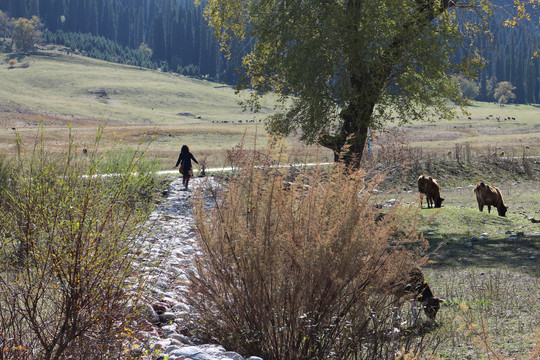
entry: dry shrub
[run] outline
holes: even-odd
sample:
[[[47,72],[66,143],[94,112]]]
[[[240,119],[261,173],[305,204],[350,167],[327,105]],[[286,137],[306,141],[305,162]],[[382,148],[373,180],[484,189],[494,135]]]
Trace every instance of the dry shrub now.
[[[284,177],[275,167],[251,166],[243,159],[243,164],[224,189],[211,191],[200,198],[195,214],[202,252],[196,259],[196,272],[191,272],[191,304],[199,315],[194,325],[206,337],[240,353],[260,356],[267,360],[396,358],[398,353],[418,353],[422,348],[421,339],[409,336],[395,328],[399,320],[397,313],[403,304],[398,297],[410,268],[419,262],[427,243],[415,232],[415,214],[397,206],[382,213],[376,208],[370,194],[377,181],[366,182],[362,172],[349,172],[339,165],[326,172],[321,168],[310,171],[301,171],[293,182],[284,187]],[[211,199],[212,207],[204,207]]]
[[[404,131],[395,131],[391,132],[373,132],[371,146],[371,152],[366,146],[362,160],[362,167],[372,173],[378,174],[385,173],[387,177],[394,178],[403,177],[403,172],[410,168],[418,165],[419,160],[422,156],[421,148],[412,148],[406,139]]]
[[[117,175],[113,180],[97,176],[96,168],[104,159],[97,154],[97,147],[84,159],[77,159],[75,146],[71,142],[67,153],[59,157],[48,152],[41,137],[27,156],[21,149],[16,166],[8,173],[10,180],[1,184],[0,193],[3,202],[0,206],[0,359],[109,359],[127,357],[123,353],[129,341],[130,331],[137,313],[132,305],[143,284],[134,279],[136,253],[140,245],[138,238],[143,230],[141,224],[146,221],[149,207],[139,203],[133,206],[130,201],[134,187],[155,183],[150,176],[132,176],[142,154],[134,153],[132,162],[124,174]]]

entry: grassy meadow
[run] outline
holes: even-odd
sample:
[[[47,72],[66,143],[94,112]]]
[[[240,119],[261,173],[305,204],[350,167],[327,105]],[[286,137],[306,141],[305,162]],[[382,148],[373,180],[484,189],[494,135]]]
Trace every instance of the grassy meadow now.
[[[66,149],[67,127],[71,125],[73,133],[80,141],[79,147],[91,147],[97,126],[102,123],[105,127],[101,145],[106,148],[120,148],[150,143],[148,154],[161,160],[165,169],[169,169],[175,161],[181,146],[188,143],[196,157],[207,160],[208,166],[223,167],[226,156],[225,149],[229,149],[244,140],[251,143],[256,139],[260,146],[266,144],[266,134],[264,130],[262,119],[272,112],[273,105],[270,101],[256,114],[244,111],[238,104],[241,97],[229,86],[167,73],[111,63],[50,50],[21,59],[12,69],[7,65],[10,56],[3,54],[0,59],[0,151],[7,154],[14,149],[14,127],[25,143],[32,143],[42,122],[45,129],[45,139],[50,147],[61,151]],[[297,146],[296,154],[300,154],[306,150]]]
[[[428,173],[439,180],[445,200],[441,209],[424,209],[418,210],[420,227],[430,244],[430,263],[425,272],[435,294],[446,299],[439,313],[437,325],[428,329],[429,353],[440,359],[537,359],[540,337],[540,224],[531,222],[530,218],[540,218],[540,105],[505,105],[477,103],[451,121],[439,120],[389,128],[389,133],[376,135],[372,143],[375,153],[402,159],[401,152],[409,162],[398,171],[392,172],[383,188],[382,202],[395,198],[417,209],[416,178],[422,173]],[[8,65],[9,55],[0,54],[0,155],[10,157],[15,151],[15,129],[25,144],[32,145],[42,123],[46,145],[59,153],[67,148],[68,125],[71,125],[78,149],[92,148],[99,124],[105,125],[101,149],[121,149],[149,144],[147,155],[160,160],[162,169],[172,168],[182,144],[188,144],[197,158],[206,161],[208,167],[226,166],[227,151],[244,139],[249,147],[255,140],[262,147],[267,141],[262,119],[273,111],[269,101],[259,114],[245,112],[236,104],[240,98],[232,88],[208,81],[110,63],[51,50],[43,51],[23,59],[11,70]],[[472,188],[480,179],[499,187],[509,208],[506,218],[498,217],[496,211],[479,213]],[[301,146],[294,138],[289,138],[290,162],[321,160],[329,161],[332,155],[325,149]]]
[[[505,156],[521,156],[525,150],[527,155],[540,155],[540,105],[521,105],[509,104],[502,106],[496,103],[476,103],[466,108],[467,114],[461,113],[451,120],[444,120],[432,117],[432,123],[417,123],[403,127],[409,145],[415,147],[423,147],[427,151],[438,153],[443,156],[450,150],[455,154],[456,148],[460,148],[464,153],[467,146],[471,147],[476,154],[491,154],[496,151],[499,156],[503,151]]]
[[[448,159],[419,161],[416,165],[382,185],[386,192],[380,199],[383,204],[391,199],[397,199],[417,212],[419,228],[429,243],[429,264],[423,268],[434,294],[445,299],[438,316],[437,324],[428,330],[432,340],[428,350],[435,358],[452,359],[536,359],[538,355],[540,328],[540,225],[530,219],[540,220],[540,165],[533,160],[489,158],[461,163]],[[481,179],[500,188],[505,202],[510,207],[506,217],[499,217],[496,210],[480,212],[473,191],[474,186]],[[425,199],[420,209],[415,175],[425,172],[438,179],[442,189],[441,195],[445,200],[441,209],[428,209]],[[434,339],[444,339],[439,344]]]

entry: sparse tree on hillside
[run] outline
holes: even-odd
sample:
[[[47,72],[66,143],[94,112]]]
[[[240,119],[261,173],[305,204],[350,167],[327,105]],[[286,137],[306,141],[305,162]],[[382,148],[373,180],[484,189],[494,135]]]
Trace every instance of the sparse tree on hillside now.
[[[279,1],[208,0],[205,13],[226,50],[238,39],[252,38],[253,51],[243,59],[245,86],[254,89],[254,95],[245,105],[258,108],[259,100],[264,93],[275,92],[284,105],[282,111],[269,119],[268,125],[270,132],[285,134],[297,131],[301,134],[301,139],[309,143],[316,142],[334,151],[336,160],[342,153],[346,162],[353,167],[359,166],[369,129],[380,127],[397,112],[403,122],[421,119],[433,113],[448,117],[453,115],[453,108],[447,100],[451,99],[462,105],[463,100],[459,87],[452,80],[452,73],[461,72],[468,76],[474,75],[484,62],[473,50],[461,59],[461,64],[452,63],[456,49],[471,32],[461,33],[462,29],[473,30],[478,27],[478,19],[471,16],[469,22],[458,27],[458,16],[467,19],[465,13],[487,15],[494,5],[489,1],[366,0],[314,1],[297,0]]]
[[[517,88],[511,84],[511,83],[507,81],[503,81],[501,82],[500,82],[495,90],[494,95],[495,100],[501,104],[506,104],[509,100],[517,98],[513,91]]]
[[[138,49],[143,52],[147,54],[150,58],[152,56],[153,52],[151,48],[149,48],[147,44],[143,42],[143,43],[140,44]]]
[[[42,24],[39,18],[33,15],[32,19],[19,18],[13,22],[13,27],[12,38],[18,51],[23,52],[29,51],[33,50],[35,46],[41,41],[42,31],[41,33]]]
[[[466,99],[470,100],[474,100],[479,94],[480,87],[478,83],[460,74],[454,77],[454,81],[459,85],[462,96]]]

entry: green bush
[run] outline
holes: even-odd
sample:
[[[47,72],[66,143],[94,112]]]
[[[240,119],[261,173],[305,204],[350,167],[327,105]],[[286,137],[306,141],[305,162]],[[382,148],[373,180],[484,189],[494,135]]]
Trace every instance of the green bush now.
[[[260,356],[266,360],[339,359],[393,359],[399,352],[418,353],[423,350],[422,339],[404,335],[406,331],[394,332],[404,301],[399,297],[400,287],[412,266],[421,263],[426,243],[415,230],[415,213],[396,206],[381,214],[370,195],[377,183],[365,181],[365,174],[358,172],[350,173],[338,165],[326,174],[320,169],[309,172],[303,171],[289,184],[275,168],[262,166],[252,167],[247,160],[222,190],[216,189],[202,195],[196,209],[196,221],[202,253],[196,259],[196,270],[191,275],[191,304],[199,315],[193,325],[202,335],[242,354]],[[209,210],[205,205],[209,196],[214,206]]]
[[[132,304],[141,290],[142,280],[136,279],[134,264],[149,206],[132,206],[133,187],[157,184],[149,174],[133,175],[134,169],[143,162],[143,152],[133,152],[133,159],[123,173],[111,179],[98,176],[97,170],[103,158],[93,151],[80,158],[72,141],[66,154],[56,155],[49,152],[42,141],[38,139],[33,149],[27,156],[21,148],[13,173],[14,186],[2,189],[3,202],[0,209],[0,274],[0,358],[51,359],[104,359],[119,358],[126,347],[137,312]]]

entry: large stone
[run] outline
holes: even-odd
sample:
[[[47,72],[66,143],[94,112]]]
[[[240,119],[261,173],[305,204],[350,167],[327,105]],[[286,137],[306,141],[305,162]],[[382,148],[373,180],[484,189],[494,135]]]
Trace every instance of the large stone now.
[[[203,350],[198,347],[194,346],[181,347],[175,346],[170,346],[165,352],[171,356],[184,356],[186,357],[193,358],[197,355],[204,354]]]
[[[165,313],[167,310],[167,304],[160,302],[153,302],[151,306],[156,312],[156,313],[160,314],[161,313]]]
[[[160,315],[159,314],[159,318],[160,322],[164,323],[168,323],[173,322],[176,318],[175,314],[171,312],[166,312]]]
[[[227,351],[221,354],[221,355],[225,357],[226,358],[233,360],[245,360],[242,356],[235,352]]]
[[[168,349],[171,345],[171,340],[169,339],[160,339],[154,343],[153,348],[155,350],[161,350]],[[179,346],[175,346],[178,348],[179,348]]]
[[[143,306],[142,310],[142,314],[145,320],[154,325],[158,324],[159,322],[159,317],[157,313],[155,311],[150,305],[147,304]]]

